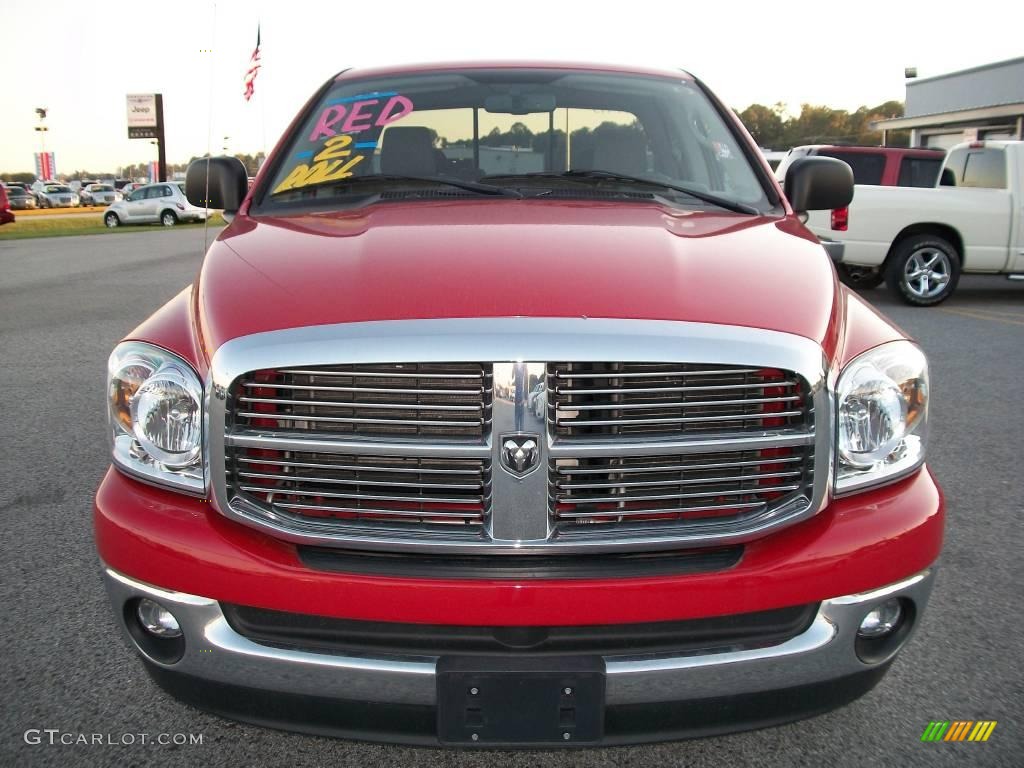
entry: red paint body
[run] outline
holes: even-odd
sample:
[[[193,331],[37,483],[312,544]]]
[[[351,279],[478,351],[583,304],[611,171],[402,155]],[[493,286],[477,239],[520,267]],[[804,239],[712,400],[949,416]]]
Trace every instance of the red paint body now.
[[[926,470],[895,485],[833,502],[827,511],[808,521],[747,545],[742,561],[730,571],[683,576],[608,580],[528,581],[398,579],[312,571],[301,564],[293,546],[222,517],[208,502],[146,486],[111,469],[96,493],[95,528],[99,556],[113,568],[143,582],[228,602],[301,613],[368,620],[463,625],[573,625],[645,622],[732,614],[808,603],[838,595],[850,594],[892,583],[928,567],[938,555],[942,545],[943,505],[940,491]]]
[[[820,343],[833,373],[859,353],[904,335],[838,282],[827,255],[784,202],[779,217],[689,211],[642,203],[485,199],[381,204],[350,211],[253,218],[247,204],[210,249],[195,286],[176,297],[128,337],[162,346],[192,362],[203,377],[215,350],[234,337],[291,327],[376,320],[506,316],[634,318],[702,322],[778,330]],[[451,581],[357,576],[313,571],[301,565],[294,546],[223,517],[206,501],[145,485],[111,469],[95,500],[96,542],[102,561],[132,578],[159,586],[230,602],[280,610],[368,620],[481,625],[605,624],[680,619],[753,611],[807,603],[891,584],[930,566],[942,548],[942,494],[926,469],[892,485],[833,501],[815,518],[747,544],[741,563],[726,572],[654,578],[554,581]],[[401,71],[361,71],[366,78]]]

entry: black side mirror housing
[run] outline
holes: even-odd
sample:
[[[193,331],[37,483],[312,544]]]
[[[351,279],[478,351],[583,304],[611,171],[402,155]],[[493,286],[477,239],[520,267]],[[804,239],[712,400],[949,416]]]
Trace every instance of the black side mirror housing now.
[[[784,191],[791,205],[796,212],[803,212],[813,210],[829,210],[846,207],[852,201],[854,192],[854,179],[852,170],[848,164],[838,159],[820,156],[802,157],[792,163],[786,172]]]
[[[248,191],[248,176],[244,165],[236,157],[223,156],[198,159],[189,164],[186,174],[185,189],[186,197],[192,205],[224,210],[225,218],[229,221],[238,210]]]

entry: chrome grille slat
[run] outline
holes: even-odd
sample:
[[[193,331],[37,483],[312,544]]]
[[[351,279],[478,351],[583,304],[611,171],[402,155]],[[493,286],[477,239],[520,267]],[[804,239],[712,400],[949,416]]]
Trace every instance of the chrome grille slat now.
[[[284,509],[302,509],[311,511],[349,513],[367,515],[392,516],[402,518],[428,519],[435,525],[459,525],[482,524],[472,513],[447,513],[441,517],[428,512],[366,507],[350,507],[326,505],[309,505],[279,502],[274,505]],[[362,524],[368,522],[363,518]]]
[[[232,389],[233,431],[257,429],[262,433],[298,432],[312,439],[322,436],[425,439],[446,438],[482,441],[486,439],[492,403],[492,366],[478,363],[389,363],[378,364],[281,368],[250,372],[237,379]]]
[[[259,464],[299,468],[322,469],[337,471],[348,471],[364,473],[399,473],[461,475],[469,475],[474,474],[474,470],[422,468],[400,468],[396,467],[378,468],[371,466],[325,464],[321,463],[281,461],[264,458],[258,458],[240,457],[236,459],[239,463],[254,464]],[[479,471],[475,472],[479,475],[483,473]]]
[[[790,387],[797,386],[798,382],[794,381],[785,381],[760,384],[740,384],[679,386],[665,387],[623,387],[600,389],[602,388],[565,388],[556,386],[554,391],[561,395],[586,394],[592,395],[599,394],[632,394],[663,393],[747,390],[763,389],[773,387]]]
[[[305,375],[329,377],[376,378],[406,378],[429,379],[473,379],[480,380],[484,379],[484,374],[407,372],[391,371],[374,371],[338,370],[327,367],[312,369],[306,369],[290,368],[288,372],[299,375]]]
[[[600,438],[664,437],[683,436],[698,433],[705,435],[760,432],[785,428],[803,428],[811,423],[811,399],[799,377],[784,369],[693,364],[623,363],[564,363],[548,363],[547,377],[548,415],[556,439],[573,441]]]
[[[305,400],[300,400],[272,398],[239,397],[238,402],[284,405],[299,405],[309,407],[324,407],[344,409],[419,410],[423,410],[422,406],[415,404],[378,403],[372,402],[361,403],[357,402]],[[429,409],[433,411],[479,411],[478,407],[471,405],[431,405]]]
[[[694,485],[711,484],[719,482],[733,482],[756,481],[766,479],[775,479],[801,476],[803,472],[797,471],[792,472],[768,473],[720,477],[679,479],[642,481],[611,481],[599,483],[567,483],[557,482],[555,486],[559,489],[573,490],[612,487],[628,488],[637,487],[652,487],[682,485]]]
[[[258,506],[268,508],[284,518],[319,520],[337,526],[387,526],[400,523],[404,530],[423,530],[426,535],[432,526],[483,526],[489,515],[490,463],[482,458],[436,457],[320,453],[239,446],[229,447],[224,469],[228,492]]]
[[[813,491],[814,450],[812,446],[792,446],[783,448],[752,449],[669,456],[662,454],[623,457],[609,456],[552,459],[549,463],[550,509],[558,530],[568,533],[599,536],[621,525],[648,527],[653,530],[665,526],[703,526],[711,522],[726,529],[801,497],[809,499]]]
[[[320,390],[334,392],[381,394],[422,395],[476,396],[484,392],[483,388],[471,389],[415,389],[407,388],[349,387],[322,385],[274,384],[273,389],[283,389],[305,391],[313,391]],[[253,382],[243,382],[242,387],[247,389],[254,388],[268,388],[268,384]]]
[[[291,482],[298,481],[314,482],[320,484],[355,486],[374,486],[424,488],[447,490],[478,490],[482,488],[482,482],[470,484],[446,483],[420,483],[396,481],[378,481],[362,479],[354,480],[325,477],[307,477],[299,475],[288,475],[247,472],[239,471],[236,476],[243,478],[275,480]]]
[[[362,417],[352,417],[322,416],[316,413],[304,414],[286,414],[262,412],[240,411],[235,415],[247,418],[255,418],[282,421],[303,422],[318,422],[354,424],[403,425],[464,426],[472,422],[449,420],[403,419],[381,419]],[[474,423],[483,424],[482,420]]]
[[[754,398],[735,400],[675,401],[656,401],[652,403],[629,404],[623,403],[599,405],[588,405],[584,404],[560,407],[555,410],[578,411],[649,409],[655,406],[662,408],[690,408],[729,405],[742,405],[793,402],[801,401],[801,397],[797,395],[783,397],[761,398]]]
[[[644,501],[657,501],[677,499],[693,499],[751,495],[762,489],[754,488],[743,488],[732,490],[718,489],[706,491],[687,493],[657,494],[635,494],[625,493],[621,495],[587,497],[586,503],[598,504],[603,503],[618,503]],[[767,490],[776,491],[789,491],[799,489],[801,484],[793,484],[785,486],[774,486],[766,487]],[[562,503],[583,503],[581,502],[563,501]]]
[[[612,426],[619,425],[624,426],[670,424],[680,424],[714,422],[751,421],[765,417],[743,414],[722,415],[687,417],[666,417],[638,419],[588,420],[584,423],[588,426]],[[774,412],[769,415],[773,418],[778,418],[801,415],[804,411],[794,410],[795,411]]]
[[[274,495],[297,496],[308,496],[328,498],[343,498],[370,501],[388,501],[415,504],[463,504],[480,503],[483,499],[482,495],[457,497],[441,497],[411,496],[396,494],[379,494],[345,493],[326,491],[321,489],[309,490],[302,490],[286,487],[256,486],[241,484],[236,487],[242,491]]]
[[[691,464],[683,464],[647,467],[648,466],[639,466],[635,467],[626,465],[616,466],[615,473],[620,474],[627,474],[661,472],[698,471],[712,469],[726,469],[735,467],[754,466],[759,466],[765,463],[764,460],[753,460],[721,463],[711,463],[695,462]],[[557,470],[557,474],[585,474],[606,473],[608,469],[569,469],[560,466]],[[774,458],[771,463],[790,463],[803,461],[802,457],[789,457],[785,458]]]
[[[698,369],[692,370],[678,369],[666,371],[631,371],[618,373],[614,378],[631,378],[654,377],[683,376],[723,375],[723,369],[702,370]],[[607,373],[572,373],[556,372],[555,377],[562,379],[580,379],[607,378]],[[758,369],[751,368],[729,368],[725,373],[740,374],[755,373]],[[637,363],[633,366],[655,365],[659,364],[649,364]]]
[[[558,515],[562,519],[599,518],[620,518],[627,519],[645,516],[726,510],[737,510],[764,509],[767,505],[762,502],[743,502],[724,505],[696,505],[684,507],[663,507],[640,509],[618,509],[610,511],[562,512]]]

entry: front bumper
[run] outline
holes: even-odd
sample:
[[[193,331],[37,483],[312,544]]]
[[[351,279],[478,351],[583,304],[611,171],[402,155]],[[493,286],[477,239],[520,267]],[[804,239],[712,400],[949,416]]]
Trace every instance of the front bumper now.
[[[97,546],[118,620],[126,633],[129,601],[146,596],[170,607],[183,627],[186,650],[174,664],[147,659],[148,671],[166,690],[198,707],[263,725],[356,738],[437,745],[438,656],[328,650],[253,641],[231,628],[221,605],[247,606],[292,614],[365,622],[496,627],[627,625],[719,617],[811,605],[808,621],[783,640],[736,647],[601,656],[606,676],[604,744],[690,737],[771,725],[816,714],[846,703],[870,689],[884,675],[892,654],[862,662],[854,648],[854,635],[865,613],[888,595],[906,598],[918,620],[928,598],[943,535],[944,507],[941,492],[926,467],[898,483],[831,501],[827,509],[807,521],[744,545],[741,560],[730,567],[707,572],[618,578],[432,578],[321,570],[305,563],[294,545],[226,519],[207,501],[148,486],[111,468],[95,496],[94,520]]]
[[[765,647],[602,657],[606,676],[604,745],[705,735],[780,723],[830,710],[866,692],[883,676],[892,658],[917,626],[913,620],[893,651],[866,664],[855,651],[856,631],[867,611],[889,597],[902,597],[911,617],[920,617],[932,590],[934,569],[870,592],[822,600],[814,620],[802,633],[779,644]],[[148,656],[136,641],[155,680],[174,695],[197,706],[242,720],[309,732],[421,744],[436,744],[437,656],[342,655],[274,647],[253,642],[231,628],[217,600],[148,586],[106,567],[104,574],[108,593],[116,611],[130,622],[132,613],[122,608],[143,596],[161,603],[175,615],[184,633],[184,654],[170,665]]]

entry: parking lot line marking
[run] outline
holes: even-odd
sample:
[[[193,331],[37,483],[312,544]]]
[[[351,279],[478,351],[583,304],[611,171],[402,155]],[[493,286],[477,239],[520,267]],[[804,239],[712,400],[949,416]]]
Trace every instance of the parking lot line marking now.
[[[1024,320],[1024,312],[1004,311],[982,308],[972,308],[961,310],[962,311],[971,311],[1001,317],[1006,317],[1015,319]]]
[[[984,310],[968,310],[938,307],[938,311],[981,320],[986,320],[992,322],[1024,326],[1024,316],[1019,316],[1021,319],[1009,319],[1005,317],[986,314]]]

